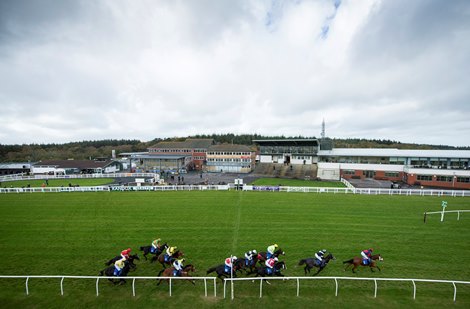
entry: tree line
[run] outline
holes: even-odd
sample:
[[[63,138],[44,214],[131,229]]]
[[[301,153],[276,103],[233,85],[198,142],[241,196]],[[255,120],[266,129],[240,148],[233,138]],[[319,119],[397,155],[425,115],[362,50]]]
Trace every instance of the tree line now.
[[[57,160],[74,159],[78,160],[102,158],[110,158],[112,154],[112,150],[116,150],[116,154],[128,152],[145,152],[149,148],[161,141],[182,141],[188,138],[196,138],[213,139],[216,144],[231,143],[245,145],[253,145],[253,140],[268,139],[303,138],[316,138],[307,136],[266,136],[258,134],[239,134],[228,133],[224,134],[200,134],[184,137],[164,138],[166,139],[156,138],[147,142],[138,140],[112,139],[72,142],[60,144],[53,143],[47,144],[0,145],[0,162],[37,162],[41,160]],[[449,149],[470,150],[470,147],[457,147],[442,145],[410,144],[392,140],[388,140],[352,138],[346,139],[334,138],[330,140],[335,148],[387,148],[410,149]]]

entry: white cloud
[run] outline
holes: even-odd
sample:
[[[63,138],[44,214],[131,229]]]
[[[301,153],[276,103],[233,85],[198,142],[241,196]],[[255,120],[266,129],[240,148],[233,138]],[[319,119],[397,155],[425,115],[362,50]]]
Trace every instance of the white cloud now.
[[[318,136],[322,119],[326,119],[328,136],[337,137],[383,138],[421,143],[469,145],[454,133],[470,134],[466,119],[470,118],[469,91],[467,77],[470,43],[467,39],[470,28],[462,2],[418,1],[329,1],[111,1],[67,3],[49,12],[47,6],[33,9],[29,3],[7,2],[1,5],[9,9],[0,14],[0,86],[0,143],[63,142],[75,140],[109,138],[133,138],[148,140],[158,137],[224,132]]]

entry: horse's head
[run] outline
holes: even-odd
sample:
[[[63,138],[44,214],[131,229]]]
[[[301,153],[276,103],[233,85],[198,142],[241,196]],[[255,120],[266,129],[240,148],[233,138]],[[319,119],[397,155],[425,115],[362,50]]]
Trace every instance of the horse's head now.
[[[162,251],[167,249],[168,247],[167,243],[163,243],[165,244],[161,245],[161,247],[160,247]]]
[[[285,255],[285,252],[280,248],[274,252],[274,256],[276,256],[276,257],[280,255]]]
[[[131,260],[140,260],[140,259],[138,255],[139,254],[132,254],[134,255],[130,255],[129,258]]]
[[[182,251],[178,250],[172,255],[177,258],[184,256],[184,253]]]
[[[383,259],[380,254],[378,254],[371,256],[372,261],[373,260],[376,260],[383,261]]]
[[[278,261],[280,262],[276,262],[276,265],[275,263],[274,268],[278,271],[279,271],[286,268],[285,263],[284,261]]]
[[[188,271],[194,272],[196,271],[195,267],[191,264],[186,265],[183,269],[185,272],[190,272]]]
[[[336,260],[336,259],[330,252],[325,258],[326,261],[332,260]]]

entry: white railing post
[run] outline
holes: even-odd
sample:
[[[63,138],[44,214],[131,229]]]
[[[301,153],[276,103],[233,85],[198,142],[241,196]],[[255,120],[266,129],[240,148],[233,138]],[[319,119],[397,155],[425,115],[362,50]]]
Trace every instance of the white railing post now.
[[[300,285],[299,280],[297,277],[297,298],[299,295],[299,291]]]
[[[96,283],[96,295],[99,296],[99,282],[100,278],[97,278]]]
[[[134,277],[132,284],[133,295],[135,298],[135,280],[136,280]]]
[[[205,297],[207,297],[207,282],[205,278],[204,280],[205,293]]]
[[[455,282],[452,282],[452,283],[454,287],[454,295],[453,300],[455,303],[456,299],[456,295],[457,291]]]
[[[27,277],[26,282],[26,294],[29,295],[29,291],[28,286],[29,277]]]
[[[337,278],[334,278],[336,286],[335,295],[336,296],[338,296],[338,283]]]
[[[412,280],[413,286],[413,299],[416,299],[416,285],[414,280]]]
[[[224,300],[226,297],[226,280],[224,280],[224,289],[223,287],[224,295]]]
[[[64,278],[63,276],[60,283],[61,291],[61,292],[62,297],[64,295],[63,288],[63,284]]]
[[[457,219],[459,222],[460,216],[460,211],[456,212],[458,213]]]
[[[378,297],[377,296],[377,281],[378,280],[374,279],[375,289],[374,294],[374,298]]]

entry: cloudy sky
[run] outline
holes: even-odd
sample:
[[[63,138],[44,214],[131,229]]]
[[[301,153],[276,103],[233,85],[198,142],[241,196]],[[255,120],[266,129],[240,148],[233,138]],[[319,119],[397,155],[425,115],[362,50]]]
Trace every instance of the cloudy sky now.
[[[157,137],[185,136],[200,133],[251,133],[292,136],[320,136],[322,119],[326,120],[326,132],[329,137],[390,139],[406,142],[470,146],[470,2],[465,0],[326,0],[298,1],[212,0],[150,1],[82,0],[1,0],[0,5],[0,144],[43,143],[125,138],[147,141]]]

